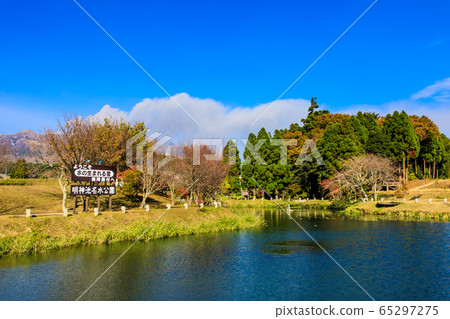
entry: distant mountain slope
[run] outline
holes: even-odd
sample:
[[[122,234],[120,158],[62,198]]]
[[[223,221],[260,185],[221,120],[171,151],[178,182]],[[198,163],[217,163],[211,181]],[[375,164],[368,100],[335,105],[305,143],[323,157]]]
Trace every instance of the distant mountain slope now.
[[[40,134],[28,129],[26,129],[14,134],[4,135],[0,135],[0,141],[5,141],[10,145],[12,158],[9,160],[14,161],[20,158],[25,158],[29,162],[35,162],[36,160],[33,155],[33,151],[34,147],[39,141],[42,135]]]

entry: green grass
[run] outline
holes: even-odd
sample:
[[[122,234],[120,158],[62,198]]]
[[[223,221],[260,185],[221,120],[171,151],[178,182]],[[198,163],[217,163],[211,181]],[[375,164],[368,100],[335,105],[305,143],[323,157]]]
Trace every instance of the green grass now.
[[[73,246],[82,245],[105,244],[136,240],[165,210],[153,210],[149,213],[142,210],[133,210],[126,214],[118,213],[104,213],[96,218],[91,214],[82,214],[70,216],[66,218],[61,216],[29,218],[20,218],[4,217],[0,218],[0,255],[43,253],[53,250]],[[185,209],[181,207],[177,207],[169,211],[144,234],[139,240],[143,241],[171,237],[205,233],[213,233],[223,231],[231,231],[262,226],[264,222],[252,210],[235,211],[223,208],[207,208],[202,211],[196,208]]]

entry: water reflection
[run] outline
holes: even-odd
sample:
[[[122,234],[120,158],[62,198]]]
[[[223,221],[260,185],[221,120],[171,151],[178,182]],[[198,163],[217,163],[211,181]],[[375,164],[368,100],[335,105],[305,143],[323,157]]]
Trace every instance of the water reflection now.
[[[139,243],[129,250],[84,297],[89,300],[368,300],[367,296],[310,239],[285,213],[273,210],[260,210],[268,226],[246,231],[190,236]],[[306,230],[350,273],[378,300],[448,300],[450,296],[449,223],[419,222],[411,218],[406,222],[395,216],[340,215],[325,211],[312,211],[294,211],[291,216]],[[0,300],[74,300],[128,247],[129,243],[73,248],[43,255],[0,258]]]

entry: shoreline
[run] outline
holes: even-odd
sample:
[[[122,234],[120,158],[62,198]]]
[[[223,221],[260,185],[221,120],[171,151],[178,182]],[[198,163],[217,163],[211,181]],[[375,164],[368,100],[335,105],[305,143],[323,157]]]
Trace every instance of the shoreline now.
[[[192,207],[186,210],[181,207],[174,207],[163,216],[159,221],[155,222],[165,209],[155,209],[148,213],[141,209],[131,210],[125,214],[118,212],[104,212],[95,218],[92,213],[85,213],[77,215],[27,218],[12,218],[4,216],[0,218],[0,257],[5,256],[32,254],[41,254],[65,248],[83,245],[91,245],[106,244],[139,240],[141,241],[206,233],[214,233],[226,231],[233,231],[263,226],[264,222],[261,218],[249,210],[241,212],[237,212],[231,209],[221,208],[202,208]],[[147,228],[146,234],[142,235]]]

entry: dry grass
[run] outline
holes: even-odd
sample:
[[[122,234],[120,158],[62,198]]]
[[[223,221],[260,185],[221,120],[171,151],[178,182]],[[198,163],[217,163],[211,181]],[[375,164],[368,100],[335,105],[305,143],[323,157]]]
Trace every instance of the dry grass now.
[[[51,212],[61,212],[61,203],[62,195],[57,180],[32,180],[30,185],[12,186],[0,185],[0,200],[4,203],[5,207],[0,213],[5,214],[25,214],[25,209],[32,209],[32,211],[36,211],[44,213]]]
[[[17,186],[15,185],[0,185],[0,215],[24,215],[27,208],[31,209],[33,214],[50,213],[62,213],[62,194],[57,180],[28,180],[29,184]],[[140,199],[132,200],[120,195],[117,195],[112,197],[113,210],[120,210],[120,206],[124,206],[134,208],[138,207],[140,203]],[[155,208],[164,206],[171,201],[165,197],[156,195],[152,195],[147,199],[150,206]],[[101,210],[106,210],[108,206],[108,197],[101,197]],[[67,206],[70,212],[73,208],[72,198],[68,195]],[[90,200],[90,205],[91,211],[96,205],[96,198],[92,197]],[[80,206],[77,211],[81,210]]]

